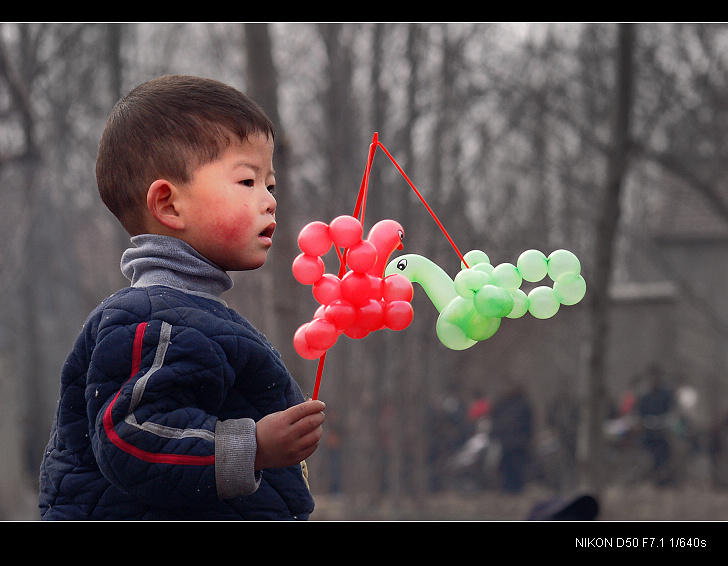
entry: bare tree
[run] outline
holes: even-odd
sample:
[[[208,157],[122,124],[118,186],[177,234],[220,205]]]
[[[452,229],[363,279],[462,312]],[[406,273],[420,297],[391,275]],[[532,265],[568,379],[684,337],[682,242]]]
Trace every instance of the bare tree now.
[[[589,296],[592,332],[589,365],[583,402],[582,433],[580,460],[582,468],[582,483],[599,490],[604,479],[599,475],[603,459],[602,444],[602,426],[606,417],[605,360],[608,342],[609,318],[609,288],[614,260],[614,244],[619,221],[621,198],[631,152],[631,136],[630,132],[632,115],[634,72],[633,67],[635,28],[634,24],[620,24],[618,28],[617,47],[615,51],[615,77],[613,111],[611,130],[611,146],[608,155],[605,180],[601,198],[600,215],[597,221],[596,245],[594,255],[593,275]]]
[[[293,213],[295,206],[294,189],[290,180],[290,142],[279,112],[277,71],[272,51],[272,45],[268,25],[263,23],[248,23],[244,28],[248,81],[248,94],[264,108],[276,127],[275,167],[276,177],[276,199],[278,204],[277,225],[274,247],[266,271],[265,298],[270,315],[267,319],[272,341],[280,351],[291,373],[299,379],[303,378],[304,366],[292,346],[292,338],[298,325],[302,292],[291,276],[290,266],[299,251],[296,242],[296,217]]]
[[[31,95],[36,61],[33,56],[38,37],[30,27],[16,27],[17,39],[15,55],[11,54],[9,45],[0,33],[0,71],[3,87],[9,94],[11,106],[5,109],[6,115],[17,117],[19,138],[14,155],[0,155],[0,161],[13,170],[18,189],[14,194],[4,194],[5,203],[15,203],[17,213],[14,233],[8,232],[8,238],[16,245],[4,251],[9,261],[4,262],[5,269],[13,269],[14,274],[4,279],[3,296],[17,293],[18,301],[4,301],[3,326],[16,328],[10,348],[4,348],[4,371],[0,379],[7,384],[2,387],[8,395],[2,399],[5,409],[0,414],[14,422],[4,423],[3,428],[9,433],[8,444],[15,451],[2,459],[3,472],[15,481],[25,477],[33,463],[28,453],[41,442],[43,422],[28,417],[31,403],[42,398],[39,378],[42,373],[43,359],[37,351],[40,341],[39,284],[32,274],[38,272],[40,256],[31,252],[33,244],[38,242],[36,229],[41,202],[36,180],[40,162],[40,150],[37,133],[37,113]],[[4,514],[11,512],[22,492],[17,490],[18,485],[3,484],[3,499],[9,507],[0,510]],[[7,132],[12,132],[13,128],[7,126]]]

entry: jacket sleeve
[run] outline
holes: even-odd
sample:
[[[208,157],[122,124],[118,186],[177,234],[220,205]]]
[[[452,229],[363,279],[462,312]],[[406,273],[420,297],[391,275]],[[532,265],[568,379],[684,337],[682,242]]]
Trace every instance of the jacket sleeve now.
[[[112,313],[105,317],[99,327],[87,378],[87,397],[93,449],[101,471],[110,482],[122,491],[143,499],[153,505],[188,506],[251,493],[257,489],[261,478],[254,472],[255,444],[255,423],[251,418],[219,420],[215,415],[235,377],[218,344],[190,326],[175,326],[160,320],[118,323]]]

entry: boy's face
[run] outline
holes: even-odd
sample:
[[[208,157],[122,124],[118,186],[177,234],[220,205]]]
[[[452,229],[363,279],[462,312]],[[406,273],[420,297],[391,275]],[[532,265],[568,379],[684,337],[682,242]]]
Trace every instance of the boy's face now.
[[[273,142],[267,136],[259,134],[244,142],[232,144],[219,159],[198,168],[190,182],[181,186],[180,214],[184,216],[184,228],[180,237],[208,259],[226,271],[235,271],[255,269],[263,265],[272,244],[272,237],[275,226],[276,201],[272,193],[276,181],[272,164]]]

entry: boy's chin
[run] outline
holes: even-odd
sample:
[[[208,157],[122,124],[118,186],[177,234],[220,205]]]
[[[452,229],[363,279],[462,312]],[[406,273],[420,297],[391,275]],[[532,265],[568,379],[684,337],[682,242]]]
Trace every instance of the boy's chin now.
[[[264,265],[266,261],[267,256],[261,259],[253,261],[249,260],[242,262],[233,262],[229,264],[229,266],[224,268],[225,271],[237,272],[248,271],[252,271],[258,269]]]

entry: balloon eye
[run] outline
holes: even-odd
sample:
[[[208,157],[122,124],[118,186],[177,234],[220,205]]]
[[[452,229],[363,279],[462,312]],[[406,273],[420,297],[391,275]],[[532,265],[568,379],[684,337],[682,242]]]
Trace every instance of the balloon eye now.
[[[400,241],[403,241],[404,235],[403,231],[401,230],[398,231]]]
[[[406,269],[407,265],[407,261],[406,259],[402,259],[397,263],[396,267],[401,271],[403,271]]]

